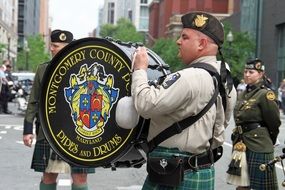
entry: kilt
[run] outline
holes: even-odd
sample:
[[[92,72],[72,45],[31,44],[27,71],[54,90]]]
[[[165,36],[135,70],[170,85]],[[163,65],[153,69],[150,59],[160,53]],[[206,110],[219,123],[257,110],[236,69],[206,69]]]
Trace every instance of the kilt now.
[[[31,167],[33,169],[37,172],[45,172],[46,169],[48,165],[48,161],[50,157],[51,153],[51,148],[47,141],[45,140],[41,140],[36,142],[34,151],[33,156]],[[95,168],[86,168],[74,166],[70,164],[71,169],[71,173],[95,173]]]
[[[259,168],[260,165],[266,163],[274,158],[274,153],[260,153],[254,152],[248,149],[247,148],[246,155],[246,156],[248,164],[248,169],[250,181],[250,188],[258,190],[278,190],[278,184],[275,166],[269,167],[264,171],[261,171]]]
[[[155,190],[153,189],[160,190],[210,190],[214,190],[215,172],[213,165],[212,167],[203,169],[199,169],[197,172],[193,171],[189,171],[185,172],[183,182],[177,187],[172,187],[155,184],[149,181],[148,176],[146,179],[143,186],[142,190]],[[177,148],[170,148],[158,147],[148,155],[151,157],[164,157],[166,158],[174,156],[172,155],[178,156],[182,156],[187,157],[191,156],[191,153],[179,151]]]

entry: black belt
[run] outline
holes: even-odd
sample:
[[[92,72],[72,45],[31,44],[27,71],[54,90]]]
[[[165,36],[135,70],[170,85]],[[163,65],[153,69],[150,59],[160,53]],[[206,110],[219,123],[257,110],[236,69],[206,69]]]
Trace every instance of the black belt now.
[[[260,127],[264,127],[259,124],[261,123],[247,123],[249,124],[244,124],[240,125],[240,126],[242,130],[241,132],[247,132],[255,129]],[[238,129],[240,133],[240,129],[238,127]]]
[[[184,169],[185,171],[189,170],[196,171],[200,169],[203,169],[211,167],[212,163],[213,164],[211,160],[210,153],[208,152],[206,152],[198,155],[194,155],[189,157],[185,157],[184,160]]]

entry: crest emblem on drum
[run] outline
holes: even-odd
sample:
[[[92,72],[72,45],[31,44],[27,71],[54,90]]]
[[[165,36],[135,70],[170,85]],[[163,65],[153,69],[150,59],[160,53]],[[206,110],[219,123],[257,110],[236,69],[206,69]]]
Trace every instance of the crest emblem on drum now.
[[[95,138],[99,136],[104,133],[104,128],[110,116],[110,111],[115,103],[117,102],[119,93],[119,89],[114,88],[114,78],[113,74],[106,74],[103,66],[96,62],[89,66],[88,68],[87,64],[82,65],[78,73],[74,73],[70,75],[69,83],[69,87],[66,87],[64,92],[65,96],[65,100],[69,103],[71,116],[74,123],[76,127],[76,132],[80,135],[86,138]]]

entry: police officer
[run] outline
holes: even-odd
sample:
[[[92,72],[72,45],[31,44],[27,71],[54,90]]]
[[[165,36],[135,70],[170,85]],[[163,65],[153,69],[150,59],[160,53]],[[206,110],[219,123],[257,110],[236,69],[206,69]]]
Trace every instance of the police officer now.
[[[134,104],[139,114],[145,118],[150,118],[150,124],[148,140],[152,139],[159,133],[174,123],[182,120],[190,116],[197,115],[207,104],[213,95],[215,88],[213,80],[210,74],[204,69],[191,67],[192,64],[200,63],[214,67],[216,71],[220,72],[221,62],[217,61],[216,56],[224,41],[224,33],[223,26],[218,19],[210,14],[203,12],[192,12],[183,15],[181,20],[183,27],[180,37],[177,41],[179,51],[178,55],[187,68],[168,75],[162,84],[156,87],[149,85],[147,79],[148,58],[145,46],[137,48],[134,60],[132,79],[132,95],[134,100]],[[231,116],[236,99],[236,93],[235,89],[226,89],[227,93],[227,104],[225,113],[220,94],[215,104],[196,122],[178,134],[171,137],[163,142],[150,153],[149,157],[161,156],[167,158],[176,155],[182,156],[185,161],[185,166],[184,181],[174,189],[214,189],[214,179],[215,173],[212,161],[207,150],[211,148],[215,148],[223,144],[224,140],[224,132]],[[172,189],[170,186],[166,187],[162,184],[158,184],[150,181],[148,176],[144,184],[143,189]],[[197,161],[194,165],[194,169],[189,169],[189,165],[186,161],[190,158]]]
[[[276,142],[279,131],[279,127],[281,123],[279,110],[275,93],[269,88],[270,86],[267,79],[264,74],[265,68],[263,62],[259,59],[254,59],[249,61],[245,64],[244,75],[244,80],[247,85],[246,89],[238,98],[238,100],[234,110],[234,114],[235,122],[237,126],[232,136],[234,144],[241,141],[246,145],[246,158],[248,166],[248,171],[250,183],[250,186],[246,187],[239,187],[236,189],[247,189],[270,190],[278,189],[275,167],[273,164],[271,169],[263,171],[259,169],[260,164],[268,162],[274,158],[274,145]]]
[[[25,117],[24,122],[23,142],[26,146],[31,147],[34,136],[33,133],[33,123],[35,118],[36,128],[36,142],[33,157],[31,168],[38,172],[43,172],[42,179],[40,185],[40,190],[56,190],[56,180],[59,173],[65,173],[70,171],[70,166],[58,157],[51,149],[48,143],[43,134],[41,126],[39,122],[39,106],[40,90],[42,87],[43,76],[46,68],[49,62],[38,65],[34,81],[29,100],[28,106]],[[51,32],[50,41],[51,39],[50,50],[53,57],[63,48],[69,43],[73,40],[73,35],[71,32],[62,30],[55,30]],[[88,190],[87,181],[87,173],[94,173],[96,169],[92,168],[82,168],[71,166],[72,188],[72,190]]]

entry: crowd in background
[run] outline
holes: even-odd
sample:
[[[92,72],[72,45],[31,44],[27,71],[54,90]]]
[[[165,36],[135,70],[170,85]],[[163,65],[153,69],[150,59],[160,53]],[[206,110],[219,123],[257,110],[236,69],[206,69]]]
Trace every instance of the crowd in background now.
[[[13,84],[13,80],[11,72],[12,68],[10,61],[6,60],[5,60],[3,64],[0,67],[0,113],[9,114],[11,114],[11,111],[9,111],[8,106],[9,99],[10,95],[10,85]]]
[[[278,89],[278,99],[280,108],[285,116],[285,79],[283,79],[280,84],[279,88]]]

